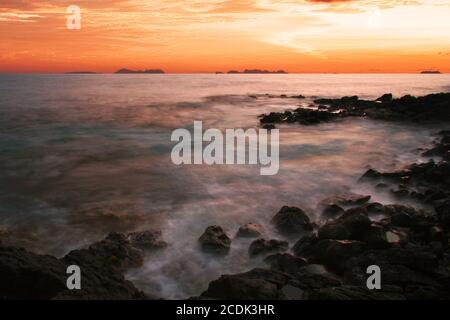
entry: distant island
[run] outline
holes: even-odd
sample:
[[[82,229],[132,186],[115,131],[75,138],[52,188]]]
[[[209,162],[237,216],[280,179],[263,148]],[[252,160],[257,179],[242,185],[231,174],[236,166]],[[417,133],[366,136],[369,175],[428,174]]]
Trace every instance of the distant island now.
[[[433,71],[427,70],[423,71],[422,70],[421,74],[441,74],[441,72],[437,70]]]
[[[74,71],[70,72],[66,72],[66,74],[97,74],[96,72],[88,71]]]
[[[114,73],[119,74],[162,74],[166,73],[162,70],[160,69],[155,69],[137,70],[132,70],[124,68],[122,69],[120,69]]]
[[[236,70],[231,70],[226,73],[229,74],[287,74],[289,73],[283,70],[272,71],[268,70],[252,69],[245,69],[245,70],[241,72]],[[217,70],[216,74],[222,74],[222,72],[218,71]]]

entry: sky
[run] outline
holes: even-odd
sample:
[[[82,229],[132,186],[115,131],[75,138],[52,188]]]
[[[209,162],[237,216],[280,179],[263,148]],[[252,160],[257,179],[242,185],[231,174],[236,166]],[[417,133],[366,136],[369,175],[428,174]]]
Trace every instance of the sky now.
[[[424,70],[437,70],[450,73],[450,0],[201,0],[0,0],[0,72],[61,72],[80,71],[113,72],[120,68],[149,69],[159,68],[172,73],[193,73],[251,69],[285,70],[292,73],[415,73]],[[81,29],[67,29],[67,20],[74,18],[67,8],[73,4],[80,8]]]

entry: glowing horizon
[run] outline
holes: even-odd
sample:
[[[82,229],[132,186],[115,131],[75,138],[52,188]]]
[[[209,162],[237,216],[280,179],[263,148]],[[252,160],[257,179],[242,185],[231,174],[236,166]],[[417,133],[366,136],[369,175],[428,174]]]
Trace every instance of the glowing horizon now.
[[[33,1],[3,0],[0,4],[0,72],[69,72],[73,71],[114,72],[120,68],[139,69],[161,69],[169,73],[193,73],[251,69],[284,70],[293,73],[415,73],[425,70],[438,70],[446,73],[450,72],[450,2],[441,0],[400,1],[396,0],[337,1],[319,0],[207,0],[108,0],[95,2],[86,0]],[[74,4],[81,8],[82,30],[70,30],[66,29],[67,7]]]

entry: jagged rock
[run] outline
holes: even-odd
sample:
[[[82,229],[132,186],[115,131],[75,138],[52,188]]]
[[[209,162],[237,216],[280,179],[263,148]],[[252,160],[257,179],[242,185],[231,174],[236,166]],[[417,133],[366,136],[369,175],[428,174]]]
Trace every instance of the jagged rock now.
[[[300,271],[307,263],[305,259],[293,256],[289,254],[285,253],[276,253],[278,254],[270,255],[263,260],[270,265],[271,270],[282,272],[294,275]]]
[[[308,216],[306,214],[301,208],[293,207],[283,206],[277,214],[273,217],[272,222],[276,227],[279,231],[285,234],[300,234],[306,231],[312,231],[313,227]]]
[[[384,230],[385,229],[381,226],[376,224],[372,224],[367,230],[365,234],[363,236],[362,241],[366,243],[368,248],[385,248],[390,246],[390,244],[387,240],[386,233]]]
[[[405,300],[405,297],[401,288],[393,286],[383,286],[381,290],[370,290],[364,287],[356,286],[345,285],[337,287],[324,288],[311,292],[310,298],[314,300]]]
[[[331,205],[326,205],[322,212],[322,215],[326,217],[335,217],[340,215],[344,213],[345,211],[343,208],[335,204],[329,204]]]
[[[226,234],[220,226],[209,226],[202,235],[199,239],[200,246],[205,252],[222,255],[227,254],[229,251],[231,243],[231,240]]]
[[[362,205],[366,203],[370,200],[371,196],[369,195],[363,195],[352,193],[348,193],[350,194],[344,194],[330,197],[325,199],[321,201],[319,205],[323,207],[332,206],[330,205],[345,206]]]
[[[384,94],[380,97],[375,100],[376,101],[378,101],[384,103],[389,103],[393,100],[393,96],[390,92],[389,94]]]
[[[270,130],[276,129],[275,125],[271,124],[266,124],[262,126],[263,129]]]
[[[306,257],[310,256],[314,254],[315,246],[318,242],[319,240],[317,236],[318,235],[313,234],[313,235],[304,236],[299,240],[295,243],[292,249],[294,253],[297,257]]]
[[[134,287],[132,283],[124,279],[123,273],[125,268],[140,265],[142,257],[138,250],[132,247],[123,234],[110,234],[107,238],[91,246],[87,249],[73,250],[61,260],[47,255],[37,255],[20,248],[10,247],[0,247],[0,297],[7,299],[138,299],[148,299],[146,295]],[[71,265],[78,265],[81,270],[81,290],[68,290],[66,285],[67,277],[66,269]]]
[[[257,239],[252,242],[249,248],[249,254],[252,256],[271,253],[276,252],[282,252],[287,250],[288,248],[288,243],[289,242],[275,239],[268,240],[262,239]]]
[[[168,245],[162,238],[162,234],[160,231],[152,230],[147,231],[130,233],[127,237],[130,242],[132,246],[143,249],[151,250],[152,249],[159,249],[164,248]]]
[[[415,97],[408,95],[395,99],[393,99],[391,94],[385,94],[373,101],[360,99],[358,96],[348,96],[336,99],[315,99],[314,103],[319,106],[325,105],[329,109],[325,110],[318,110],[303,108],[299,108],[290,113],[290,111],[266,114],[260,116],[261,123],[275,123],[283,122],[292,123],[297,122],[304,125],[309,125],[340,118],[353,116],[364,117],[394,121],[413,121],[417,122],[432,121],[439,121],[444,122],[450,120],[450,93],[439,93],[437,94],[432,94],[421,97]]]
[[[200,296],[205,297],[219,299],[255,300],[265,300],[282,299],[284,296],[280,289],[286,284],[290,278],[288,275],[274,271],[257,268],[247,272],[234,275],[223,275],[218,279],[210,282],[208,289]]]
[[[398,212],[400,213],[396,213],[391,216],[391,222],[394,226],[403,227],[411,227],[413,223],[413,219],[408,213],[404,212]]]
[[[258,237],[262,235],[264,228],[259,224],[253,223],[249,223],[240,227],[236,235],[236,237],[244,237],[251,238]]]
[[[439,220],[442,224],[449,228],[450,226],[450,200],[447,200],[437,205],[435,208],[436,213]]]
[[[379,203],[375,202],[371,203],[364,204],[363,206],[362,206],[367,213],[370,214],[376,215],[377,214],[383,214],[385,213],[385,209],[383,205]]]
[[[366,244],[360,241],[339,240],[329,239],[321,240],[315,237],[305,237],[301,239],[294,245],[293,250],[296,256],[307,258],[309,262],[322,264],[334,270],[341,270],[345,268],[345,265],[348,259],[352,257],[357,256],[365,250]]]
[[[93,244],[86,249],[73,250],[64,257],[64,260],[73,262],[84,263],[87,265],[95,263],[99,265],[107,265],[116,268],[122,272],[129,268],[141,267],[143,263],[143,255],[142,251],[132,246],[131,244],[125,235],[118,233],[109,233],[105,239]]]
[[[0,247],[0,296],[4,299],[50,299],[56,296],[60,292],[67,289],[66,284],[66,268],[63,263],[54,257],[46,255],[36,255],[21,248],[9,247]]]
[[[347,210],[342,216],[335,220],[328,223],[323,226],[318,230],[319,239],[355,240],[361,240],[364,236],[369,228],[371,224],[371,222],[367,215],[367,213],[364,209],[359,207]]]
[[[377,179],[382,177],[382,174],[378,171],[373,169],[369,169],[361,176],[360,181],[364,181],[368,180]]]

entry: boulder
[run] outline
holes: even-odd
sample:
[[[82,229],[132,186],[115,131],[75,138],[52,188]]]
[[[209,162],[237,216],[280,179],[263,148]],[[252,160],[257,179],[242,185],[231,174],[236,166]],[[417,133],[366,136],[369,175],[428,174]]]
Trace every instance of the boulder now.
[[[73,250],[67,254],[64,258],[65,261],[69,261],[75,264],[98,265],[106,265],[110,267],[115,268],[122,272],[129,268],[134,268],[142,266],[143,262],[143,252],[140,250],[132,246],[130,242],[125,235],[118,233],[109,233],[105,239],[93,244],[86,249]]]
[[[322,212],[322,215],[325,217],[336,217],[344,213],[345,211],[343,208],[338,205],[334,204],[328,204],[330,205],[326,205]]]
[[[290,278],[288,275],[274,271],[257,268],[247,272],[234,275],[222,275],[220,278],[209,283],[208,289],[200,295],[203,297],[218,299],[249,300],[275,300],[284,298],[282,291],[280,289],[285,286]]]
[[[162,235],[161,231],[153,230],[149,230],[147,231],[130,233],[127,237],[130,242],[132,246],[142,249],[146,250],[159,249],[167,247],[167,243],[162,239]]]
[[[294,253],[297,257],[308,257],[313,255],[314,254],[315,246],[318,242],[319,240],[317,236],[318,235],[313,234],[311,235],[305,236],[298,240],[294,245],[292,249]]]
[[[359,286],[344,285],[344,286],[324,288],[314,291],[310,295],[310,299],[317,300],[405,300],[405,297],[401,288],[394,286],[383,286],[381,290],[370,290],[365,287]]]
[[[240,227],[236,235],[236,237],[240,237],[251,238],[260,237],[263,232],[264,228],[259,224],[253,223],[249,223]]]
[[[326,207],[332,205],[343,206],[347,206],[362,205],[366,203],[370,200],[371,196],[369,195],[363,195],[352,193],[348,193],[350,194],[345,194],[333,196],[325,199],[321,201],[319,205],[323,207]]]
[[[354,208],[346,211],[342,216],[335,220],[330,222],[323,226],[318,230],[319,239],[355,240],[361,240],[364,236],[369,228],[371,224],[371,222],[367,215],[367,212],[362,208]]]
[[[54,257],[46,255],[37,255],[21,248],[9,247],[0,247],[0,296],[4,299],[50,299],[56,296],[60,292],[66,290],[66,268],[64,264]]]
[[[435,206],[435,210],[437,215],[438,220],[445,226],[450,229],[450,199],[447,200],[439,203]]]
[[[390,93],[386,94],[384,94],[380,97],[375,100],[375,101],[385,103],[390,103],[393,99],[393,95]]]
[[[270,255],[263,260],[270,265],[270,269],[272,270],[290,274],[294,275],[299,272],[302,268],[307,265],[307,261],[305,259],[297,257],[287,253],[276,253],[278,254]]]
[[[230,250],[231,240],[223,230],[220,226],[209,226],[201,236],[199,240],[200,245],[203,251],[210,253],[221,255],[227,254]]]
[[[253,241],[249,247],[249,254],[252,256],[277,252],[282,252],[287,250],[288,248],[288,243],[289,242],[275,239],[268,240],[262,239],[258,239]]]
[[[366,243],[368,248],[385,248],[390,246],[390,244],[387,240],[386,232],[385,231],[383,227],[383,226],[376,224],[372,224],[367,230],[365,234],[363,235],[362,240],[362,241]]]
[[[296,256],[306,258],[311,263],[317,263],[322,264],[331,269],[338,271],[345,269],[346,262],[349,258],[357,256],[366,249],[366,244],[360,241],[339,240],[329,239],[320,240],[315,236],[311,236],[309,237],[304,237],[301,239],[294,245],[293,250]]]
[[[308,231],[312,231],[313,227],[307,214],[300,208],[294,207],[283,206],[277,214],[273,217],[272,222],[279,231],[284,234],[300,234]]]
[[[142,253],[131,246],[124,235],[112,233],[103,240],[85,249],[74,250],[61,259],[46,255],[38,255],[21,248],[9,247],[0,247],[0,296],[5,299],[114,299],[118,300],[133,299],[146,299],[150,298],[140,291],[130,282],[124,279],[123,273],[126,268],[140,265],[142,261]],[[67,277],[66,269],[71,265],[78,265],[81,270],[81,290],[68,290],[66,285]]]

